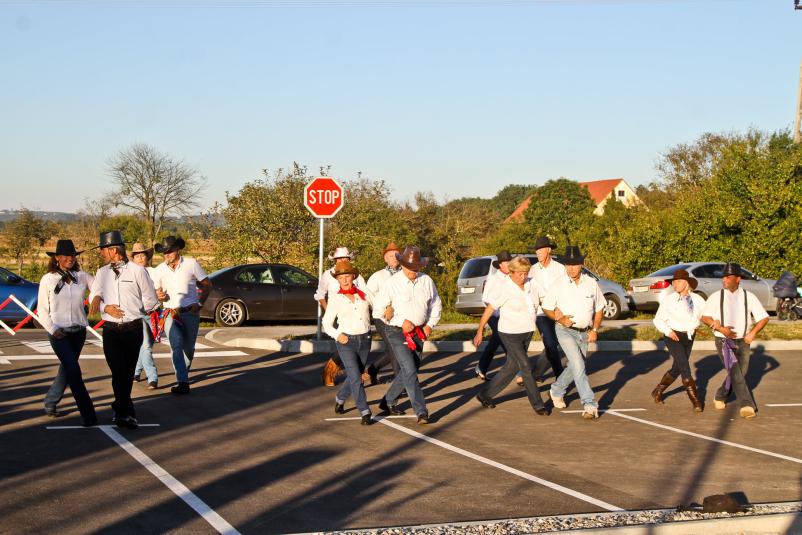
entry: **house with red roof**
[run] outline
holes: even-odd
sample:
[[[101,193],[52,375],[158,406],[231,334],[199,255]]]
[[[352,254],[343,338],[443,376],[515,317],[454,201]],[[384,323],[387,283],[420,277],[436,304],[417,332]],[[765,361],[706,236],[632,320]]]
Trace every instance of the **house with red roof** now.
[[[626,207],[631,207],[642,203],[635,191],[623,178],[610,179],[593,181],[578,182],[579,184],[587,189],[590,196],[596,205],[594,214],[599,215],[604,214],[604,207],[611,198],[623,203]],[[504,222],[523,220],[524,213],[531,203],[531,197],[527,197]]]

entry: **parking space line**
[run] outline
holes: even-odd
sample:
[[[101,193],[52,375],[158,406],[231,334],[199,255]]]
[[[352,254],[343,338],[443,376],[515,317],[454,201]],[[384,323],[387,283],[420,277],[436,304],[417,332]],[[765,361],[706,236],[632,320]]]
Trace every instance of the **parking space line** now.
[[[797,458],[732,442],[688,431],[628,415],[620,413],[615,410],[610,410],[606,413],[619,417],[680,434],[686,435],[729,446],[792,462],[802,464],[802,459]]]
[[[538,477],[452,445],[442,441],[406,428],[394,423],[383,417],[377,417],[375,421],[418,439],[503,471],[578,499],[609,511],[624,511],[624,509],[555,483]]]
[[[177,496],[196,512],[219,533],[227,535],[240,535],[237,530],[184,485],[119,433],[113,426],[103,425],[92,428],[84,428],[80,426],[52,426],[47,429],[99,429],[144,467]],[[155,426],[159,424],[144,424],[139,427],[149,426]]]
[[[94,429],[97,427],[104,427],[102,426],[88,427],[73,425],[74,426],[66,425],[61,426],[47,426],[46,429],[50,430],[73,429]],[[139,427],[159,427],[161,424],[139,424]]]
[[[788,403],[784,404],[766,404],[767,407],[798,407],[802,406],[802,403]]]
[[[623,412],[638,412],[645,411],[648,409],[642,408],[632,408],[628,409],[599,409],[598,412],[602,413],[614,411]],[[576,414],[583,413],[585,410],[561,410],[560,413],[563,414]]]

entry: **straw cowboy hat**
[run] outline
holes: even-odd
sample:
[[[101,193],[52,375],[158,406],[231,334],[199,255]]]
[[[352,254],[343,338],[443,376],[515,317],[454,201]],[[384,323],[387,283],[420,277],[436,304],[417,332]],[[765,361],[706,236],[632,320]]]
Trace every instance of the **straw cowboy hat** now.
[[[687,270],[683,269],[678,269],[674,274],[672,278],[667,280],[667,282],[671,283],[675,280],[683,280],[687,281],[692,291],[698,287],[698,280],[690,276]]]
[[[401,265],[413,271],[419,271],[426,267],[428,263],[428,257],[421,257],[421,253],[419,247],[415,246],[406,246],[402,253],[396,253],[396,257]]]
[[[75,249],[73,241],[68,239],[63,240],[58,240],[56,246],[55,252],[46,252],[47,255],[51,257],[58,256],[79,256],[82,252]]]
[[[131,254],[133,256],[140,253],[145,253],[148,259],[152,259],[154,252],[154,247],[146,248],[144,244],[140,242],[135,242],[132,247]]]
[[[335,260],[340,258],[344,258],[353,259],[354,255],[353,253],[349,251],[347,247],[337,247],[332,253],[328,255],[328,260]]]
[[[184,249],[187,243],[182,238],[173,236],[167,236],[159,243],[155,245],[155,251],[160,254],[174,251]]]
[[[340,275],[348,274],[352,274],[355,278],[359,276],[359,272],[358,268],[351,263],[351,260],[346,258],[337,260],[332,274],[335,278]]]
[[[398,253],[399,251],[400,253],[400,249],[394,242],[390,242],[384,250],[383,249],[382,255],[384,255],[389,252],[394,251]]]

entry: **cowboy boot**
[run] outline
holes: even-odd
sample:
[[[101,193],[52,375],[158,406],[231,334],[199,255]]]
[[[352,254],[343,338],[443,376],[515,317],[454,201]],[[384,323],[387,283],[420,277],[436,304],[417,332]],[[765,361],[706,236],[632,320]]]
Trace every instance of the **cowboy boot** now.
[[[661,404],[663,403],[662,393],[675,381],[676,377],[671,374],[670,372],[666,372],[665,374],[654,390],[652,391],[651,395],[656,403]]]
[[[325,386],[331,387],[335,386],[335,377],[339,374],[340,369],[331,357],[327,361],[322,372],[322,379]]]
[[[698,397],[698,394],[694,378],[682,379],[683,385],[684,385],[688,396],[694,408],[694,412],[700,413],[704,410],[701,402]]]

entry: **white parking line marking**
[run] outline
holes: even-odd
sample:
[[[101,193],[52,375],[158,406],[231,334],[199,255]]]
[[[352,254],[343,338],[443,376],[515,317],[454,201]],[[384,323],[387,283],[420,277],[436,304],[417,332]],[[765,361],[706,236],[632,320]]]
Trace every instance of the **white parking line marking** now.
[[[101,348],[104,346],[102,340],[92,339],[88,339],[86,342]],[[213,347],[196,341],[195,348],[197,350],[213,349]],[[168,347],[170,347],[168,340],[164,339],[159,343]]]
[[[195,354],[194,358],[226,357],[237,356],[246,356],[247,353],[235,350],[229,351],[215,351]],[[3,358],[10,361],[13,360],[57,360],[57,357],[52,353],[48,355],[12,355],[4,356]],[[81,355],[80,360],[105,360],[105,355]],[[154,353],[153,358],[172,358],[172,354],[168,353]]]
[[[6,359],[7,358],[0,357],[0,365],[10,365],[12,364],[10,360]]]
[[[648,409],[642,408],[632,408],[628,409],[599,409],[598,412],[601,413],[614,411],[623,412],[636,412],[645,411]],[[561,410],[560,413],[576,414],[585,412],[583,410]]]
[[[620,413],[614,410],[609,410],[608,414],[623,418],[666,430],[725,445],[784,460],[790,461],[795,463],[802,464],[802,459],[789,456],[740,444],[733,442],[719,439],[669,426]]]
[[[22,344],[29,348],[34,350],[39,353],[52,353],[53,351],[52,347],[49,341],[21,341]]]
[[[490,466],[530,481],[544,486],[586,502],[609,511],[624,511],[624,509],[563,486],[500,463],[465,450],[439,440],[406,428],[390,421],[385,418],[379,417],[375,420],[382,424],[429,443]]]
[[[71,426],[66,425],[62,426],[47,426],[46,429],[51,430],[74,429],[94,429],[97,427],[104,427],[102,426],[89,427],[79,426]],[[159,427],[161,424],[139,424],[139,427]],[[114,427],[113,425],[108,427]]]
[[[361,416],[359,417],[344,417],[326,418],[325,421],[344,421],[361,420]],[[384,416],[380,418],[386,418],[395,419],[415,419],[418,417],[414,415],[398,415],[394,416]]]
[[[767,407],[798,407],[802,406],[802,403],[789,403],[785,404],[766,404]]]
[[[152,474],[169,489],[201,516],[205,520],[220,534],[231,535],[240,535],[236,529],[184,485],[115,430],[114,426],[102,425],[94,428],[85,429],[100,429],[118,445]],[[82,426],[54,426],[47,429],[62,429],[83,428]]]

